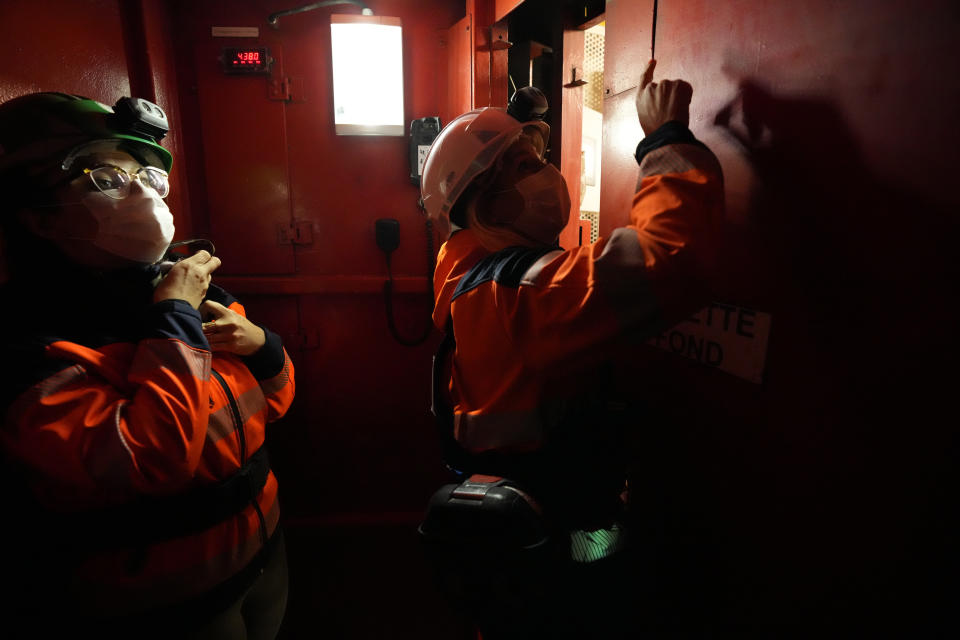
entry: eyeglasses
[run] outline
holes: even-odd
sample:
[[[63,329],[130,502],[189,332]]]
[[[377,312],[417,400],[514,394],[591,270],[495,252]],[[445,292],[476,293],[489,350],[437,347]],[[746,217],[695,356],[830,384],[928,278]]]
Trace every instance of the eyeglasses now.
[[[84,169],[83,173],[89,175],[96,188],[109,197],[115,199],[125,199],[130,193],[131,185],[134,179],[138,179],[142,186],[153,188],[161,198],[165,198],[169,192],[169,183],[168,174],[163,170],[153,167],[144,167],[132,173],[114,165],[104,165],[91,169]]]

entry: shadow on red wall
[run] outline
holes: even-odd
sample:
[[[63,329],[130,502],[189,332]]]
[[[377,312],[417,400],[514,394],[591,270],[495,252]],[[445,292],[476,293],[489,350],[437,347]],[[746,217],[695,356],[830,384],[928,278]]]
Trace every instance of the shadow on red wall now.
[[[749,214],[750,255],[731,258],[766,266],[752,276],[793,342],[771,345],[771,356],[779,361],[774,402],[781,414],[782,450],[773,485],[756,482],[739,501],[749,505],[739,513],[753,513],[737,528],[774,530],[779,536],[746,553],[752,571],[777,588],[747,587],[745,601],[755,600],[751,622],[775,625],[798,619],[818,630],[835,623],[915,629],[938,628],[946,622],[947,603],[956,593],[957,557],[952,545],[957,523],[948,493],[957,451],[952,401],[957,355],[957,214],[927,194],[915,192],[873,174],[841,112],[828,101],[780,97],[756,81],[745,79],[737,96],[717,113],[715,121],[734,140],[755,171],[757,188]],[[739,452],[743,459],[764,458],[774,453],[759,446]],[[936,140],[916,140],[917,144],[936,146]]]

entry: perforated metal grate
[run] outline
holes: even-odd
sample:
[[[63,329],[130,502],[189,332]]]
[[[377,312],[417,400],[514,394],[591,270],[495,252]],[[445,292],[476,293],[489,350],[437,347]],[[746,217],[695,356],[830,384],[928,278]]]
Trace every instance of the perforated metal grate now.
[[[591,224],[590,237],[589,242],[594,243],[599,239],[599,212],[584,211],[580,210],[580,220],[589,220]]]
[[[604,43],[605,37],[602,29],[590,29],[585,32],[584,71],[584,78],[589,83],[584,88],[584,106],[603,113],[603,78],[604,56]]]

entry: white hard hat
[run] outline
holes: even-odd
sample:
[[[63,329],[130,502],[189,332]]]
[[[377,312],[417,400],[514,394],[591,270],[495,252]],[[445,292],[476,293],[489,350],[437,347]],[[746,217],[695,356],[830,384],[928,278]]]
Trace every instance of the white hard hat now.
[[[545,152],[550,133],[550,126],[541,121],[520,122],[507,114],[505,109],[487,107],[468,112],[451,121],[440,133],[431,146],[425,159],[421,183],[421,197],[423,206],[429,218],[447,226],[450,212],[457,200],[477,177],[492,166],[496,161],[518,138],[522,133],[537,132],[531,138],[538,147],[537,151],[542,156]]]

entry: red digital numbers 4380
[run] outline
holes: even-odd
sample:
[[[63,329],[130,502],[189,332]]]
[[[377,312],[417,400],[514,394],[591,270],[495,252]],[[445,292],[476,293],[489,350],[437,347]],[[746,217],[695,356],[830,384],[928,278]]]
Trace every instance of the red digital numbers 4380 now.
[[[233,62],[234,65],[244,65],[248,64],[259,65],[261,62],[260,51],[238,51]]]

